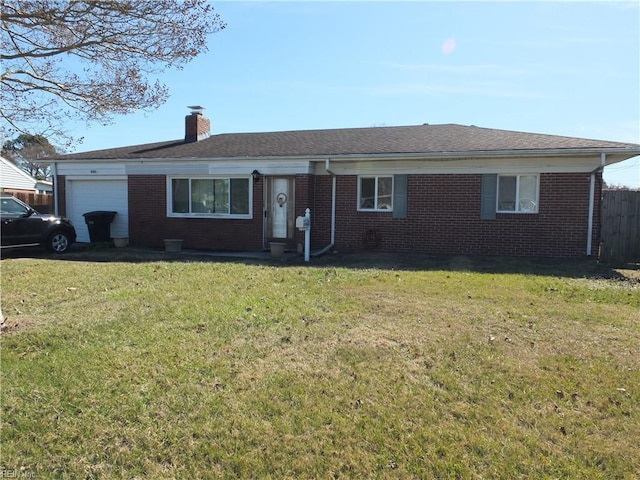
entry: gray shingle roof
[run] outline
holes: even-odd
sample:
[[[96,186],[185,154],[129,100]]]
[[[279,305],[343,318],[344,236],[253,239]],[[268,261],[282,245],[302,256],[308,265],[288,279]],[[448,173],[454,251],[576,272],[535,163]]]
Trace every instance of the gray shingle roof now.
[[[626,149],[640,154],[640,145],[616,142],[501,130],[451,124],[408,126],[290,131],[255,133],[216,134],[200,142],[189,143],[179,140],[71,154],[59,158],[66,160],[85,159],[117,159],[166,158],[170,159],[211,158],[279,157],[396,154],[423,154],[489,152],[521,150],[569,150]]]

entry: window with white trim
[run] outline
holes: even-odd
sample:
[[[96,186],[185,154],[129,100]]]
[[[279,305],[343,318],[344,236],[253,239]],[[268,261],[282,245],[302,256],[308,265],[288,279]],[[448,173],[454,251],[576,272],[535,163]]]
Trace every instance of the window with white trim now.
[[[360,176],[358,180],[358,210],[365,211],[384,211],[388,212],[393,210],[393,176]]]
[[[169,179],[168,192],[168,216],[216,217],[251,218],[251,197],[250,179],[246,177],[233,178],[217,177],[174,177]]]
[[[539,183],[539,175],[529,175],[498,175],[497,196],[497,213],[538,213]]]

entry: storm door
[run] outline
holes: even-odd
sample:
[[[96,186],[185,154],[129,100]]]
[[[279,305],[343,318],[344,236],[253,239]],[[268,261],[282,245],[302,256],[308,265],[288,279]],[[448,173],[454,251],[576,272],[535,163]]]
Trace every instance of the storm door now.
[[[294,239],[295,212],[294,197],[294,178],[290,177],[266,177],[266,189],[265,216],[266,220],[265,225],[265,246],[268,246],[269,242],[285,242],[289,248],[293,247]]]

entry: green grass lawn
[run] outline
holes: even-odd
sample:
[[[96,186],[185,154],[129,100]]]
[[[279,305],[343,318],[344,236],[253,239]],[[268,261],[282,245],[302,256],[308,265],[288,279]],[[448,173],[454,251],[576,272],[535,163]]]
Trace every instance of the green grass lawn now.
[[[3,325],[1,344],[2,430],[2,472],[39,478],[289,478],[634,479],[640,477],[640,288],[637,271],[618,272],[590,263],[545,263],[468,259],[329,257],[302,263],[203,260],[186,256],[180,261],[163,261],[162,254],[146,258],[113,255],[111,262],[87,253],[79,256],[4,259],[1,264]]]

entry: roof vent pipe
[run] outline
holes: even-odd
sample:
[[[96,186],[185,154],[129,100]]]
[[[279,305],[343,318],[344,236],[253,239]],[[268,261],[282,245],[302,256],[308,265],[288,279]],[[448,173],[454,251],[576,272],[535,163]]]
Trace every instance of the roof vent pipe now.
[[[206,139],[210,136],[210,120],[202,115],[205,108],[201,106],[190,106],[187,108],[191,109],[191,114],[185,117],[185,143],[191,143]]]

